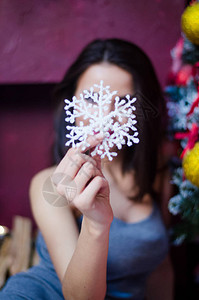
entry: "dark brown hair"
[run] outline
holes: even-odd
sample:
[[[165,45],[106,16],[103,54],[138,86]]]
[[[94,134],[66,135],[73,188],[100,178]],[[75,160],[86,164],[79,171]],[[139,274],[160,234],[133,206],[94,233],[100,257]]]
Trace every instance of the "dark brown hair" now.
[[[96,40],[87,45],[83,50],[77,59],[68,70],[60,84],[56,87],[55,94],[56,101],[60,103],[56,116],[55,123],[56,136],[54,152],[55,156],[55,162],[58,163],[63,157],[67,150],[65,144],[66,140],[65,136],[67,132],[66,127],[64,105],[64,98],[71,99],[75,92],[78,80],[81,74],[91,65],[105,61],[118,66],[129,72],[132,76],[133,80],[135,95],[137,98],[136,104],[137,124],[140,142],[130,147],[124,146],[122,150],[123,156],[123,161],[122,168],[124,173],[132,169],[136,171],[136,179],[140,189],[139,199],[146,193],[153,193],[152,187],[157,170],[157,161],[159,146],[161,142],[161,135],[163,132],[163,128],[165,117],[165,104],[162,93],[161,88],[153,67],[147,55],[137,46],[130,42],[119,39],[104,39],[102,40]]]

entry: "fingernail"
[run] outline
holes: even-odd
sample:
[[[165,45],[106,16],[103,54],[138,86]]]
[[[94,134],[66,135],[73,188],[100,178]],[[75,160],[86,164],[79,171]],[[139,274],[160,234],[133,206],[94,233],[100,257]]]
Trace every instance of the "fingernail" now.
[[[103,139],[105,137],[103,132],[100,132],[94,135],[94,137],[98,139]]]

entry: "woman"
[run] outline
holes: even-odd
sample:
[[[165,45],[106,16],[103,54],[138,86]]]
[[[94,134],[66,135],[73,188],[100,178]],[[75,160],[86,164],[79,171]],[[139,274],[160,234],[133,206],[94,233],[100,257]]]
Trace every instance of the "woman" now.
[[[159,84],[152,66],[146,55],[136,46],[128,42],[117,39],[95,40],[87,46],[67,72],[63,80],[57,88],[56,95],[60,102],[56,124],[56,131],[55,156],[57,165],[41,172],[34,177],[31,184],[30,194],[33,213],[41,233],[38,238],[38,249],[41,259],[39,266],[34,267],[27,272],[19,274],[10,279],[0,296],[4,299],[35,299],[90,299],[94,300],[111,299],[144,299],[147,279],[150,273],[160,265],[166,257],[168,252],[168,239],[157,202],[158,198],[157,189],[155,192],[155,180],[162,163],[161,156],[161,136],[163,132],[164,118],[164,101]],[[71,99],[73,95],[78,96],[83,90],[88,89],[100,80],[104,80],[104,85],[109,85],[112,91],[117,90],[120,97],[128,94],[137,96],[136,106],[137,122],[140,142],[130,147],[124,146],[118,153],[112,161],[102,160],[97,155],[93,157],[88,155],[89,151],[104,140],[103,134],[97,134],[88,138],[90,146],[85,149],[81,147],[77,149],[66,149],[65,126],[64,98]],[[70,205],[56,207],[45,201],[42,192],[43,184],[50,175],[59,194],[67,198],[67,184],[75,185],[76,193],[70,201]],[[114,106],[114,98],[108,107],[110,112]],[[74,212],[78,211],[82,214],[82,218],[74,216]],[[60,180],[60,175],[67,179],[64,185]],[[80,124],[81,118],[76,118],[76,125]]]

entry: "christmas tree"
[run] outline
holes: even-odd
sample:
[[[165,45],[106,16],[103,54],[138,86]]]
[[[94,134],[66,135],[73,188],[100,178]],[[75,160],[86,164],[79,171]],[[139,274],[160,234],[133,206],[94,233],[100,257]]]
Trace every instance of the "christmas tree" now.
[[[177,194],[169,200],[169,209],[172,214],[181,216],[181,222],[174,227],[172,233],[175,244],[179,244],[185,241],[190,241],[199,235],[199,0],[190,3],[182,14],[181,22],[182,34],[175,47],[171,50],[172,64],[171,71],[169,75],[168,84],[166,88],[167,106],[169,118],[168,133],[170,139],[179,142],[179,149],[178,154],[173,159],[173,172],[172,183],[176,185],[177,189]]]

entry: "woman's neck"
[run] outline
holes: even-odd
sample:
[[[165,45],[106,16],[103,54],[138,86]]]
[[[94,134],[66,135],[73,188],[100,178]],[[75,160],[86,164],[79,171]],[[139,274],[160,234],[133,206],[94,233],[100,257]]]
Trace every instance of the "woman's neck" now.
[[[133,170],[123,173],[122,170],[122,162],[121,157],[115,157],[113,161],[109,162],[103,162],[102,166],[102,170],[107,178],[108,182],[113,184],[117,186],[117,187],[126,198],[131,199],[137,199],[137,197],[139,193],[139,188],[137,184],[136,183],[135,175],[135,171]]]
[[[104,163],[102,170],[105,176],[109,183],[110,189],[110,202],[113,210],[114,216],[126,222],[132,223],[137,222],[146,218],[152,211],[153,203],[151,196],[148,194],[144,195],[139,202],[134,200],[137,195],[139,190],[135,182],[135,175],[133,172],[129,172],[124,175],[122,174],[121,163],[118,161],[108,163]]]

